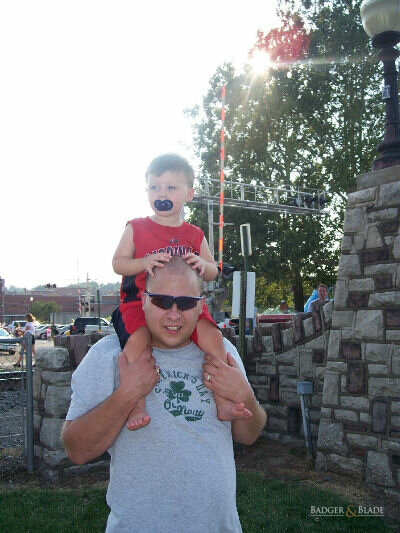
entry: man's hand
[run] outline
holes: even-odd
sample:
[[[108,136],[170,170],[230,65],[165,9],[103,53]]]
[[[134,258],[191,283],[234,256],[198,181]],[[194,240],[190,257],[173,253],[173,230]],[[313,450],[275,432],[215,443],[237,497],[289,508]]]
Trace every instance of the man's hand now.
[[[158,253],[156,254],[151,254],[143,259],[144,263],[144,271],[148,272],[151,277],[154,277],[153,268],[156,267],[163,267],[165,262],[170,262],[171,254],[165,253]]]
[[[191,252],[184,255],[182,258],[186,260],[187,264],[191,265],[193,269],[198,269],[200,277],[201,276],[203,276],[207,263],[207,261],[206,261],[199,256]]]
[[[119,353],[118,361],[120,380],[120,387],[128,397],[134,398],[138,399],[145,396],[150,393],[159,380],[159,376],[151,348],[148,346],[136,361],[129,362],[124,352]]]
[[[266,414],[263,408],[259,404],[250,386],[242,373],[233,357],[228,353],[228,363],[223,362],[215,356],[210,354],[206,354],[203,367],[204,371],[203,375],[204,385],[209,389],[222,397],[232,401],[238,404],[243,403],[252,416],[248,418],[233,419],[232,423],[232,433],[233,439],[240,443],[247,445],[254,443],[265,425],[266,421]]]
[[[228,363],[226,363],[214,355],[207,353],[205,356],[205,362],[203,365],[203,381],[205,386],[210,390],[223,398],[230,400],[238,404],[244,403],[254,396],[251,388],[236,362],[229,352],[227,353]]]

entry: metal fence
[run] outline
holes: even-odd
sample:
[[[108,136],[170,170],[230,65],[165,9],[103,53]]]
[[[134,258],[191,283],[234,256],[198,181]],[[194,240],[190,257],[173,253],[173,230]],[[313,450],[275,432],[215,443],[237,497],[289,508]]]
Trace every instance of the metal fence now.
[[[32,362],[32,336],[28,331],[23,338],[1,338],[2,350],[0,354],[0,473],[11,469],[13,470],[19,466],[26,466],[29,472],[33,472],[33,405]]]

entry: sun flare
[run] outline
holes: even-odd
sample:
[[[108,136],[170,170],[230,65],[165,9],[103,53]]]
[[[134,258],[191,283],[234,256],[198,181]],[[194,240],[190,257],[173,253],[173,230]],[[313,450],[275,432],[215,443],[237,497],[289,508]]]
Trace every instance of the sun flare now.
[[[272,64],[270,57],[268,53],[262,50],[255,50],[252,54],[249,60],[250,65],[255,74],[261,74],[269,70]]]

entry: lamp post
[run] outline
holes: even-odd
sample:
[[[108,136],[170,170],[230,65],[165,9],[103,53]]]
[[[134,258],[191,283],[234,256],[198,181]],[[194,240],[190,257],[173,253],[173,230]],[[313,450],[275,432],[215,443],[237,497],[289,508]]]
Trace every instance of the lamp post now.
[[[373,46],[379,49],[378,58],[383,62],[384,70],[384,84],[382,88],[382,97],[385,101],[386,120],[384,140],[378,145],[377,149],[380,155],[372,164],[373,170],[394,166],[400,164],[400,120],[397,75],[395,61],[400,54],[395,45],[400,42],[400,0],[365,0],[361,6],[361,18],[364,29],[371,39]]]

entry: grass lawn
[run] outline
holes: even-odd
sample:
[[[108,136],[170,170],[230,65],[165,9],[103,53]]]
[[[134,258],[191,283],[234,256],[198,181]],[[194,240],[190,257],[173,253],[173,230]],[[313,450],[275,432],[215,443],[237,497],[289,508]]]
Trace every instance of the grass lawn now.
[[[244,533],[292,533],[311,532],[338,533],[342,532],[367,533],[391,533],[399,530],[399,526],[390,527],[384,523],[383,519],[375,517],[324,517],[317,519],[310,516],[310,506],[341,506],[345,508],[355,502],[347,501],[332,492],[323,491],[301,483],[286,483],[275,480],[266,480],[260,474],[238,473],[237,504]],[[10,533],[62,533],[73,532],[80,533],[103,532],[108,514],[104,489],[88,487],[77,489],[27,489],[9,490],[0,492],[0,531]]]

